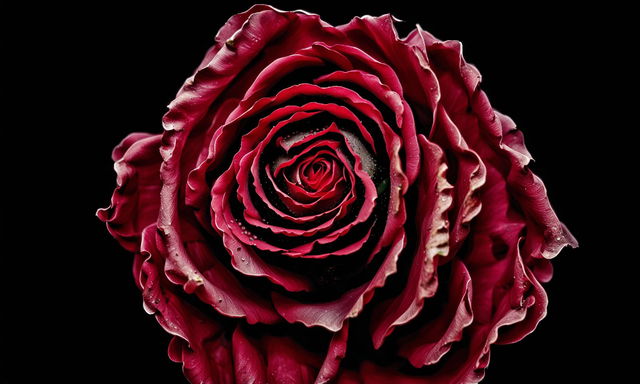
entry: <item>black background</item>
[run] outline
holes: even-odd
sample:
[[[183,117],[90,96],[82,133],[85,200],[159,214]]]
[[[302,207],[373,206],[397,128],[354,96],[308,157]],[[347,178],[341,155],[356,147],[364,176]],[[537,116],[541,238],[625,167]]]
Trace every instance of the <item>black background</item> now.
[[[170,337],[145,313],[131,274],[132,256],[118,246],[95,215],[96,208],[107,206],[116,181],[109,152],[127,134],[134,131],[161,132],[160,120],[181,84],[192,72],[228,17],[249,7],[249,2],[206,6],[183,3],[147,9],[106,6],[22,10],[25,24],[17,23],[8,36],[15,51],[15,72],[6,72],[8,82],[16,85],[7,116],[19,119],[6,128],[4,162],[6,204],[2,207],[3,265],[3,290],[7,311],[0,309],[4,327],[0,346],[9,354],[2,362],[1,379],[14,383],[41,381],[183,383],[180,365],[170,362],[165,352]],[[550,300],[548,316],[531,336],[512,346],[493,346],[485,383],[496,383],[582,382],[606,373],[612,383],[622,371],[624,351],[613,345],[632,334],[616,314],[625,281],[619,270],[632,267],[624,262],[637,254],[618,251],[621,224],[611,211],[625,211],[622,193],[626,186],[613,171],[622,158],[615,145],[628,136],[613,117],[618,112],[604,102],[621,96],[602,90],[603,83],[617,82],[620,74],[605,67],[621,60],[621,51],[614,46],[618,32],[603,33],[605,14],[598,10],[535,7],[437,6],[425,5],[426,11],[399,0],[379,5],[349,5],[345,3],[273,1],[274,6],[285,9],[303,9],[319,14],[331,24],[345,23],[354,15],[391,13],[406,22],[397,25],[403,36],[417,23],[441,39],[462,40],[467,61],[477,65],[483,76],[483,87],[495,108],[512,117],[524,132],[528,148],[536,159],[531,168],[545,181],[554,209],[580,242],[579,250],[566,250],[554,261],[555,277],[546,287]]]

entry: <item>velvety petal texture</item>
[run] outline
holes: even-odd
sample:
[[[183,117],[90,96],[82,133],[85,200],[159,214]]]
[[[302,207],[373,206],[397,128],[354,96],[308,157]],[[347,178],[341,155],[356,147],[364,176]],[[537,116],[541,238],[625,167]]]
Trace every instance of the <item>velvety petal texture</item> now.
[[[109,231],[134,257],[134,275],[146,308],[172,336],[168,357],[182,364],[185,376],[191,383],[477,383],[483,379],[492,343],[511,344],[531,333],[546,314],[547,296],[541,284],[552,278],[551,260],[565,246],[578,244],[550,207],[543,182],[528,169],[531,157],[513,120],[493,109],[481,88],[479,71],[464,60],[460,42],[440,40],[418,27],[405,38],[398,37],[392,15],[356,17],[345,25],[332,26],[310,13],[281,11],[264,4],[229,18],[193,75],[186,80],[164,118],[162,134],[132,133],[112,151],[118,181],[109,206],[97,212]]]

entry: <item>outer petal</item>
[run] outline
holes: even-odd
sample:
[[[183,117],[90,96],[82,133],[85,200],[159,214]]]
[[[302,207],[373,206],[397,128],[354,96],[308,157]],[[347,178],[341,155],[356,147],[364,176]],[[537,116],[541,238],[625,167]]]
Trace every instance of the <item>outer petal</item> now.
[[[234,46],[235,42],[232,38],[243,26],[252,15],[259,12],[268,11],[275,11],[272,7],[262,4],[256,4],[246,11],[232,16],[229,19],[218,32],[215,37],[215,44],[209,49],[201,63],[197,68],[196,72],[203,68],[207,67],[211,62],[212,60],[225,45]]]
[[[462,347],[458,348],[434,371],[415,376],[404,373],[394,365],[387,367],[381,367],[369,362],[364,362],[359,371],[359,376],[364,383],[438,384],[459,383],[479,383],[484,377],[484,373],[489,361],[490,345],[499,340],[499,330],[505,330],[509,334],[509,329],[526,320],[529,308],[535,308],[536,296],[527,294],[528,280],[525,276],[530,275],[524,266],[516,248],[511,256],[512,263],[505,263],[499,266],[492,266],[493,270],[479,269],[472,273],[471,281],[474,281],[473,292],[492,292],[492,286],[497,279],[505,282],[512,280],[513,284],[507,294],[495,295],[495,301],[488,305],[494,312],[490,320],[474,321],[465,334],[468,341]],[[487,248],[483,246],[478,252],[486,253]],[[481,308],[475,305],[476,299],[474,298],[474,308]],[[487,310],[485,303],[482,311]],[[454,320],[451,325],[457,326]],[[513,269],[506,268],[509,264]],[[426,333],[432,332],[425,328]],[[447,345],[442,345],[446,351]]]
[[[462,262],[455,260],[452,267],[452,276],[448,287],[440,287],[449,291],[443,311],[433,320],[425,324],[415,333],[409,335],[400,341],[399,354],[407,358],[415,368],[437,363],[451,348],[454,342],[460,341],[463,336],[463,330],[472,324],[473,318],[473,312],[471,308],[472,296],[471,278],[466,268]],[[428,306],[424,311],[434,310]]]
[[[259,338],[249,337],[244,331],[242,326],[238,325],[235,330],[232,338],[234,371],[236,383],[249,383],[254,384],[265,383],[322,384],[332,382],[338,374],[340,362],[345,355],[348,332],[348,324],[334,335],[329,343],[326,354],[323,360],[316,355],[308,351],[287,337],[275,337],[267,335]]]
[[[442,147],[457,162],[457,173],[455,185],[455,192],[454,207],[451,214],[453,225],[451,232],[451,254],[455,255],[469,231],[468,223],[481,211],[482,203],[477,195],[480,188],[485,184],[486,176],[486,167],[478,153],[470,148],[460,132],[459,128],[453,122],[443,107],[438,105],[434,127],[431,133],[431,139]]]
[[[266,336],[263,340],[267,358],[267,372],[269,384],[300,384],[313,383],[316,375],[316,368],[319,364],[318,359],[287,338],[279,338]]]
[[[507,117],[496,112],[491,106],[485,94],[479,88],[481,77],[477,69],[465,61],[462,55],[462,44],[456,41],[441,42],[426,32],[419,30],[409,36],[408,41],[417,46],[421,41],[441,81],[445,81],[447,85],[442,87],[443,93],[442,103],[454,122],[461,127],[462,134],[473,149],[484,154],[483,158],[497,158],[497,163],[506,160],[507,166],[502,170],[508,179],[509,186],[519,204],[526,213],[530,223],[528,229],[530,233],[524,245],[526,255],[530,254],[535,258],[553,258],[565,246],[577,247],[578,243],[568,230],[558,219],[550,205],[543,182],[526,167],[531,157],[524,144],[521,134],[517,131],[514,123]],[[466,123],[458,124],[459,120]]]
[[[244,334],[244,333],[239,325],[234,332],[232,337],[233,353],[233,361],[236,380],[236,384],[261,384],[267,382],[266,363],[258,346]]]
[[[504,269],[500,266],[490,267],[492,269],[471,270],[472,278],[474,282],[474,294],[492,296],[491,304],[493,314],[490,321],[486,322],[479,318],[470,331],[470,343],[465,366],[457,376],[473,382],[480,381],[484,376],[484,372],[489,363],[490,345],[500,340],[499,332],[511,329],[528,330],[519,335],[519,339],[533,330],[538,321],[546,314],[546,295],[543,302],[536,306],[536,301],[539,297],[539,291],[532,293],[530,289],[531,285],[530,275],[523,263],[517,246],[506,260],[511,259]],[[476,304],[474,295],[474,313],[479,312],[480,306]],[[526,321],[530,313],[534,315],[533,321]],[[514,334],[510,331],[509,341],[514,340]],[[544,311],[540,311],[540,304],[545,307]],[[500,292],[502,288],[505,292]],[[505,272],[496,272],[501,270]]]
[[[176,266],[170,264],[171,259],[167,249],[162,246],[163,253],[167,259],[165,266],[165,272],[170,280],[175,283],[182,284],[184,289],[188,293],[195,293],[201,301],[209,304],[222,314],[231,317],[245,317],[249,323],[276,323],[281,319],[274,310],[270,302],[261,293],[241,283],[236,276],[221,263],[205,239],[187,241],[181,248],[175,248],[175,258],[179,260],[187,260],[193,271],[185,277],[176,272]],[[291,280],[291,284],[302,284],[295,280]]]
[[[335,334],[331,340],[327,354],[316,378],[315,384],[323,384],[328,383],[335,379],[339,371],[341,360],[345,357],[347,350],[347,343],[349,327],[348,322],[345,322],[340,330]]]
[[[214,384],[232,384],[234,380],[230,347],[222,329],[211,316],[203,313],[188,303],[175,291],[176,287],[167,280],[163,273],[163,259],[157,245],[156,229],[152,226],[148,226],[143,232],[142,253],[136,256],[136,261],[134,268],[138,275],[138,283],[143,292],[144,304],[147,312],[155,315],[161,326],[169,333],[175,336],[169,347],[169,357],[176,362],[182,362],[185,375],[191,382]]]
[[[110,207],[98,210],[97,214],[100,219],[106,223],[109,231],[120,243],[127,250],[137,252],[140,248],[141,233],[145,227],[157,221],[159,208],[160,180],[160,165],[162,160],[159,152],[161,136],[142,133],[133,133],[126,138],[113,150],[114,167],[117,174],[117,187],[114,191]]]
[[[505,116],[493,111],[484,92],[477,92],[472,102],[473,107],[478,115],[480,127],[487,130],[499,130],[498,140],[493,143],[498,147],[502,156],[507,158],[510,165],[507,178],[510,189],[527,216],[529,233],[525,242],[523,252],[536,258],[552,259],[566,246],[576,248],[579,244],[563,223],[561,223],[552,208],[543,182],[529,170],[527,166],[531,158],[512,120]]]

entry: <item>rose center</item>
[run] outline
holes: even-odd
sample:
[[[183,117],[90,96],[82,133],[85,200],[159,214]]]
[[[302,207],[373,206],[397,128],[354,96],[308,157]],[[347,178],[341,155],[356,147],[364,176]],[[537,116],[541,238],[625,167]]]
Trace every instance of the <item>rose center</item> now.
[[[342,167],[334,156],[326,152],[321,152],[310,156],[302,160],[294,166],[288,169],[288,179],[295,180],[295,184],[301,187],[308,192],[316,192],[332,188],[339,179],[335,176],[340,176]]]
[[[303,187],[309,190],[315,191],[322,187],[323,183],[327,183],[328,172],[335,166],[334,162],[330,162],[329,160],[322,158],[314,158],[313,160],[304,164],[300,177]]]

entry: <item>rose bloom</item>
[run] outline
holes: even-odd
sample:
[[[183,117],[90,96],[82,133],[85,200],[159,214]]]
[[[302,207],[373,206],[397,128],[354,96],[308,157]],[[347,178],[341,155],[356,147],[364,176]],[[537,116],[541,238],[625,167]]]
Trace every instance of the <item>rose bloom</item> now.
[[[398,37],[392,16],[359,17],[337,28],[306,12],[284,12],[261,4],[228,19],[193,75],[187,79],[163,120],[162,134],[133,133],[112,151],[118,182],[109,207],[98,212],[111,234],[134,255],[134,276],[144,298],[144,306],[173,337],[168,349],[171,360],[182,363],[185,376],[194,383],[477,383],[483,378],[492,344],[514,343],[530,333],[546,313],[547,297],[541,285],[552,277],[551,259],[565,246],[578,244],[552,210],[542,183],[528,168],[531,157],[513,120],[493,109],[481,87],[479,70],[464,61],[460,42],[439,40],[419,27],[404,38]]]

